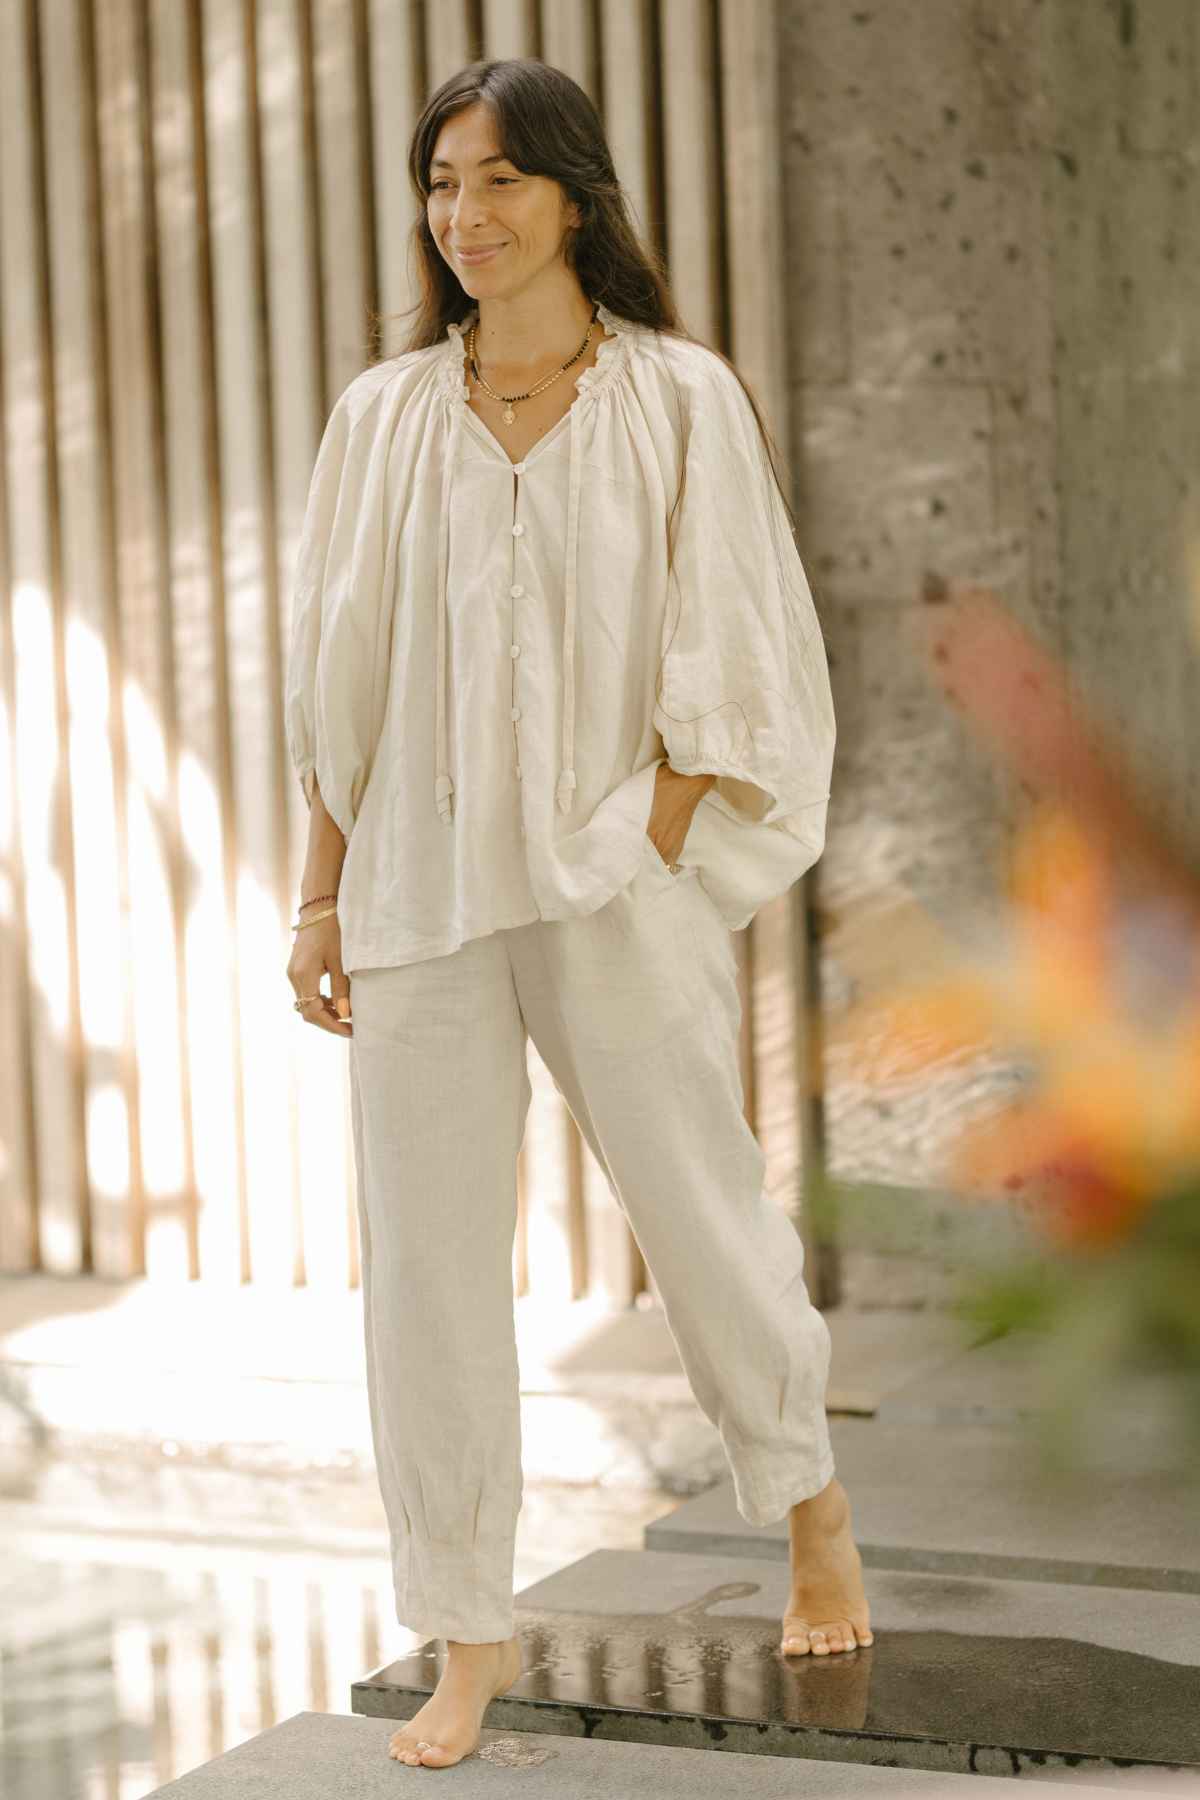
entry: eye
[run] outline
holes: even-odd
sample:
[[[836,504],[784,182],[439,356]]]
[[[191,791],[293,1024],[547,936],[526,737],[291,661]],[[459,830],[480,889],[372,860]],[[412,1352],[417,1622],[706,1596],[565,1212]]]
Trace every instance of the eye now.
[[[431,192],[449,184],[446,180],[438,180],[431,184]],[[497,176],[492,179],[503,182],[510,185],[516,184],[516,178],[512,178]]]

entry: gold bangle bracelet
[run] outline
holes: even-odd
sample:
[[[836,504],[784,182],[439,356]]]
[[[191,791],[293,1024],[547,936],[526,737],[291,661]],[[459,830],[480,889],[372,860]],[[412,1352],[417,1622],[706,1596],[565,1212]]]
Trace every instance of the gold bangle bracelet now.
[[[302,919],[294,922],[293,929],[302,929],[336,913],[338,908],[335,906],[326,908],[306,919]]]

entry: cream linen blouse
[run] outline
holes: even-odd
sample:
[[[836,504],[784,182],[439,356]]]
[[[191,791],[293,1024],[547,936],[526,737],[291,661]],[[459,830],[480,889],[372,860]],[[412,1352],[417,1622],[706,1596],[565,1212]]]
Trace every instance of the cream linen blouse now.
[[[462,343],[475,311],[436,344],[377,363],[349,383],[330,415],[312,477],[298,559],[284,704],[289,751],[310,805],[315,774],[324,804],[348,841],[337,904],[344,969],[437,957],[494,930],[592,912],[633,880],[645,852],[658,763],[719,777],[697,805],[681,855],[732,930],[814,864],[823,848],[836,729],[824,646],[805,573],[744,390],[715,352],[635,324],[599,305],[608,333],[569,410],[516,464],[468,404]],[[672,580],[667,577],[667,516],[686,462]]]

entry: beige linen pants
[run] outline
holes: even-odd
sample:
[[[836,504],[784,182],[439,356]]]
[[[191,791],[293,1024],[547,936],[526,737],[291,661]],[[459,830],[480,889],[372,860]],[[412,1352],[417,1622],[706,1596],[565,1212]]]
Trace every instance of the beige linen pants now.
[[[829,1329],[805,1290],[803,1245],[788,1217],[764,1192],[764,1155],[745,1119],[738,1056],[740,1002],[731,934],[691,867],[673,876],[649,838],[635,879],[593,914],[499,930],[430,960],[353,971],[350,1059],[370,1411],[380,1488],[388,1519],[398,1622],[420,1634],[483,1643],[513,1636],[513,1551],[523,1488],[512,1272],[517,1163],[531,1091],[525,1060],[528,1032],[617,1198],[660,1289],[668,1325],[697,1401],[721,1433],[741,1516],[753,1526],[774,1522],[828,1483],[834,1466],[824,1404],[831,1348]]]

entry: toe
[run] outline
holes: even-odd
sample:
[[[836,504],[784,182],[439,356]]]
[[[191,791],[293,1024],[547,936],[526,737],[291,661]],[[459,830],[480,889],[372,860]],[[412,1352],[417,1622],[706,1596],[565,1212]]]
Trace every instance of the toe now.
[[[807,1654],[809,1650],[809,1642],[807,1632],[788,1631],[783,1638],[781,1647],[784,1654]]]
[[[444,1746],[436,1743],[430,1743],[421,1754],[421,1761],[428,1766],[445,1766],[460,1759]]]

